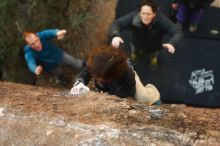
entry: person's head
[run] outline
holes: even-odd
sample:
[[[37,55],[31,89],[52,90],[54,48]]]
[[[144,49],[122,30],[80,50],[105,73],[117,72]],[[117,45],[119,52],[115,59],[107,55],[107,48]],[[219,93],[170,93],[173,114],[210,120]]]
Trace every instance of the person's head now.
[[[93,77],[98,81],[103,82],[110,82],[114,80],[119,79],[128,68],[127,57],[126,53],[120,49],[113,48],[112,46],[102,46],[94,49],[90,52],[87,63],[88,69],[92,76]]]
[[[24,32],[23,35],[24,38],[27,43],[33,50],[37,51],[41,51],[42,49],[42,44],[39,37],[35,34],[37,33],[29,32]]]
[[[140,12],[140,16],[141,20],[144,25],[149,25],[154,19],[156,15],[157,9],[157,4],[152,0],[141,0],[140,8],[141,6]]]

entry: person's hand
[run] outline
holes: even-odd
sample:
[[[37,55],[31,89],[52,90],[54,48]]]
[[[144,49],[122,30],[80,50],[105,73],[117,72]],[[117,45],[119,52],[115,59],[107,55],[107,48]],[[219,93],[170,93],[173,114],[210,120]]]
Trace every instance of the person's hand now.
[[[57,39],[60,40],[64,38],[64,37],[67,32],[64,28],[63,30],[59,30],[57,33]]]
[[[114,37],[113,38],[111,44],[113,47],[118,48],[119,48],[120,44],[125,42],[123,40],[121,37],[116,37],[118,36]]]
[[[165,49],[167,49],[168,52],[172,54],[174,54],[175,50],[174,46],[171,44],[167,43],[162,45]]]
[[[79,81],[77,81],[73,86],[70,91],[69,94],[72,95],[76,95],[85,93],[91,90],[81,82]]]
[[[35,68],[35,73],[36,75],[40,75],[43,70],[43,67],[40,65]]]

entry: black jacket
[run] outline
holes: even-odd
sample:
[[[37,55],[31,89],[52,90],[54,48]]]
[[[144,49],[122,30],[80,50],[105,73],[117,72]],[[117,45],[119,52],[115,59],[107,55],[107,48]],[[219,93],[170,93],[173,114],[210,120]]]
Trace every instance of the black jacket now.
[[[115,20],[110,28],[109,35],[110,38],[113,38],[115,36],[121,36],[120,32],[127,29],[131,29],[132,31],[132,41],[134,45],[137,50],[141,50],[144,52],[154,52],[160,49],[161,48],[163,36],[168,33],[171,37],[168,43],[172,44],[176,48],[178,44],[179,43],[183,36],[182,32],[177,27],[171,20],[160,12],[158,10],[157,14],[152,22],[149,26],[145,26],[141,21],[140,17],[139,12],[134,12]]]
[[[99,91],[108,92],[108,94],[113,95],[115,95],[123,98],[126,97],[134,97],[136,91],[135,84],[135,77],[134,72],[132,68],[129,68],[129,69],[125,71],[123,75],[117,80],[115,80],[109,83],[104,83],[98,82],[95,80],[94,82],[95,86]],[[84,83],[86,85],[88,84],[92,77],[89,72],[87,67],[86,64],[85,64],[83,68],[79,74],[76,77],[75,81],[80,81]]]

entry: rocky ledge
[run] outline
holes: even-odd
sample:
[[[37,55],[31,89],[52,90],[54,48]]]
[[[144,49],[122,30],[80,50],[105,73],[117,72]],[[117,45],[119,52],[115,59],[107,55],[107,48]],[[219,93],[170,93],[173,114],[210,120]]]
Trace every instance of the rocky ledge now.
[[[90,92],[87,94],[76,96],[67,96],[67,90],[42,87],[5,82],[0,82],[0,145],[9,146],[15,145],[18,146],[43,145],[51,146],[60,145],[71,146],[75,145],[92,146],[122,146],[140,146],[144,145],[161,146],[180,145],[204,146],[220,146],[220,109],[215,109],[192,107],[184,105],[172,104],[163,104],[160,106],[147,106],[132,99],[124,99],[102,93]]]

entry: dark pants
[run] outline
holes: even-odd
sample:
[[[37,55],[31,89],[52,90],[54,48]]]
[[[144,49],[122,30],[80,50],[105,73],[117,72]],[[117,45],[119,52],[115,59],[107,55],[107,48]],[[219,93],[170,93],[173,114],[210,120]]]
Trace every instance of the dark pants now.
[[[66,66],[70,67],[74,70],[79,71],[81,68],[83,63],[82,60],[78,59],[75,58],[64,52],[63,55],[63,59],[61,63],[58,67],[53,70],[47,73],[54,75],[55,76],[61,76],[63,74],[63,70],[62,70],[61,66]]]
[[[176,15],[177,21],[182,22],[187,21],[185,20],[190,20],[192,23],[192,21],[195,22],[200,22],[201,19],[203,14],[203,8],[198,9],[192,8],[191,8],[188,6],[182,3],[177,4],[179,5],[179,7]]]
[[[156,50],[153,52],[147,52],[143,50],[139,49],[137,49],[133,43],[130,43],[131,51],[132,52],[136,53],[138,56],[136,57],[142,56],[142,58],[146,58],[149,62],[150,61],[155,58],[159,58],[158,57],[160,50]]]

